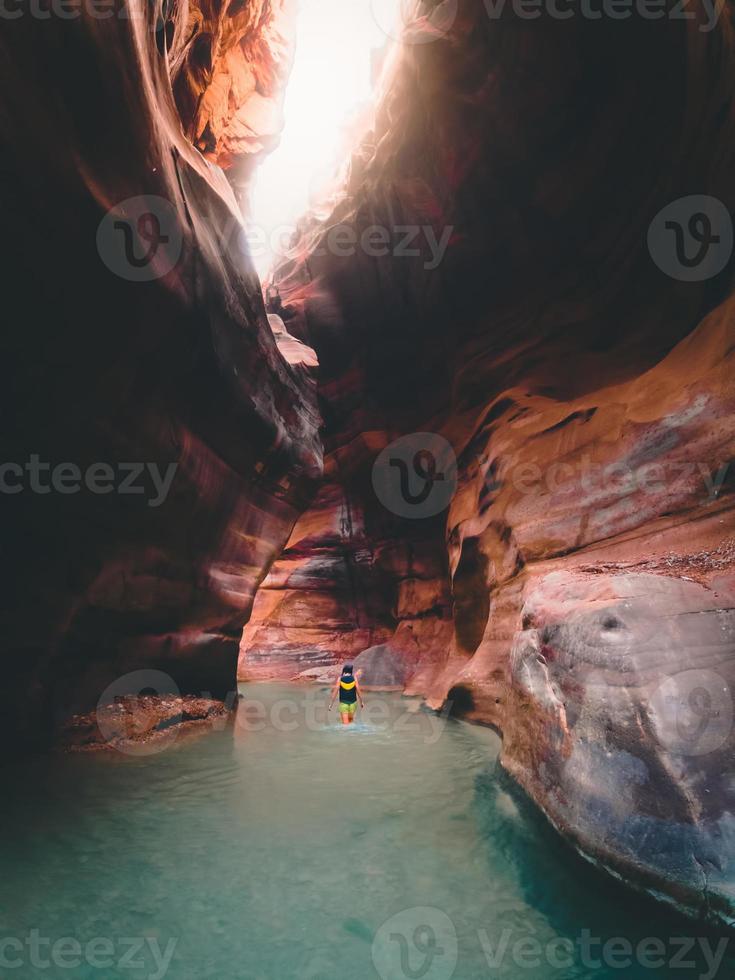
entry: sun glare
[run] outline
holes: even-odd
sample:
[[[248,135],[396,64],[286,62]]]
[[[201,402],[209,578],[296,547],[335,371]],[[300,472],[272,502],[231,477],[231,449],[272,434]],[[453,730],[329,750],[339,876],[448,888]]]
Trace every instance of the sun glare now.
[[[250,238],[251,252],[260,276],[265,276],[287,244],[298,218],[319,202],[354,139],[361,111],[366,109],[373,94],[377,60],[385,47],[392,43],[390,25],[398,22],[402,0],[301,0],[298,21],[296,55],[284,105],[285,124],[280,145],[263,163],[258,172],[251,201]]]

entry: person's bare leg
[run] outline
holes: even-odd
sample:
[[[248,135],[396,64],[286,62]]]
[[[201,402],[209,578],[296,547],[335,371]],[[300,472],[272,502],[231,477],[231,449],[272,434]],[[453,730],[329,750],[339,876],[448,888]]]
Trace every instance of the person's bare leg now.
[[[351,720],[350,715],[347,713],[343,713],[340,715],[343,726],[344,725],[346,725],[350,724]]]

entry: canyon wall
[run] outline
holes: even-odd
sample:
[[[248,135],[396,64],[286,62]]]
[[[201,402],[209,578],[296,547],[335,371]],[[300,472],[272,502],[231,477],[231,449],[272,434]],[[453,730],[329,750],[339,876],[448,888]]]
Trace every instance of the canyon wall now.
[[[463,0],[426,3],[394,62],[374,119],[327,223],[305,218],[293,253],[275,274],[285,303],[282,320],[267,317],[243,240],[239,214],[253,168],[278,139],[282,90],[292,57],[292,0],[152,5],[134,0],[99,18],[83,5],[78,15],[3,19],[0,47],[4,302],[3,633],[0,747],[44,744],[69,713],[88,710],[125,675],[141,670],[144,689],[164,670],[183,694],[225,693],[232,685],[241,633],[240,676],[320,678],[352,658],[376,687],[400,687],[503,732],[503,764],[581,853],[641,887],[700,916],[732,923],[735,904],[733,701],[735,642],[732,242],[735,59],[729,3],[715,25],[700,8],[692,19],[522,19],[513,9]],[[725,259],[700,276],[663,249],[651,229],[688,232]]]
[[[46,742],[55,726],[73,712],[90,710],[108,685],[141,668],[165,670],[183,693],[223,695],[234,686],[238,643],[256,588],[312,494],[323,470],[312,356],[292,357],[288,337],[275,338],[265,314],[258,280],[243,247],[240,209],[218,163],[227,162],[240,174],[275,136],[281,84],[291,57],[279,25],[289,5],[264,1],[225,9],[206,5],[127,3],[100,17],[85,4],[74,17],[20,15],[3,21],[0,39],[3,253],[5,319],[2,348],[5,443],[2,476],[4,530],[2,688],[0,699],[0,743],[4,751]],[[155,674],[133,677],[132,685],[156,686]],[[237,99],[238,117],[224,126],[223,113]],[[204,49],[216,41],[216,57],[211,65]],[[191,143],[205,142],[209,161]],[[111,693],[131,693],[125,682]]]
[[[713,30],[700,20],[521,20],[510,10],[492,21],[482,4],[443,4],[413,27],[378,108],[374,128],[353,156],[345,187],[327,223],[306,219],[294,251],[277,271],[287,329],[315,348],[320,362],[319,397],[325,428],[327,488],[299,521],[286,551],[259,592],[240,652],[240,676],[327,677],[331,666],[356,657],[366,682],[390,680],[503,733],[503,764],[584,856],[694,914],[732,923],[735,900],[733,686],[735,682],[734,311],[731,297],[735,54],[728,6]],[[696,281],[648,234],[664,207],[676,219],[692,194],[719,201],[724,257]],[[387,473],[399,479],[402,458],[417,500],[422,483],[438,495],[438,514],[406,513],[406,498],[379,492]],[[438,434],[457,460],[429,472],[425,452]]]
[[[167,38],[169,67],[175,101],[188,139],[206,158],[226,171],[228,180],[240,200],[245,199],[254,170],[265,155],[277,146],[283,126],[282,102],[291,67],[295,40],[297,0],[232,0],[226,5],[208,0],[197,0],[191,3],[166,7],[155,27]]]

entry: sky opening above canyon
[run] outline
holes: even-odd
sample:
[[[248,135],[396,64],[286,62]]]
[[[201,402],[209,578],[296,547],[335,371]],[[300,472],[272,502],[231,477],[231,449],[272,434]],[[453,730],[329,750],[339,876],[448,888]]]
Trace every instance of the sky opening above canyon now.
[[[260,276],[265,277],[290,240],[298,218],[322,200],[360,131],[361,123],[374,98],[376,75],[381,56],[399,33],[406,10],[406,0],[301,0],[298,18],[295,60],[284,103],[285,124],[280,145],[259,167],[251,200],[249,235],[252,256]]]

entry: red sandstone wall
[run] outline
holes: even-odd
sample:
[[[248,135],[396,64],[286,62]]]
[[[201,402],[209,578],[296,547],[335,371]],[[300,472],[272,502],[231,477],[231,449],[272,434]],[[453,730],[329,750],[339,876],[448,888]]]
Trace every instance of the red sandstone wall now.
[[[0,41],[3,251],[5,327],[2,352],[5,438],[4,459],[23,466],[33,454],[50,464],[118,466],[127,461],[177,467],[170,491],[161,506],[149,507],[150,494],[24,492],[4,495],[3,682],[0,698],[0,738],[42,743],[55,724],[74,710],[91,709],[107,684],[134,669],[156,666],[171,674],[183,691],[224,693],[234,684],[237,644],[258,583],[283,545],[321,475],[322,457],[312,368],[281,356],[264,312],[259,282],[240,244],[240,211],[223,172],[197,152],[182,131],[182,121],[196,143],[203,125],[216,139],[208,157],[222,163],[266,145],[245,101],[229,128],[223,116],[231,94],[262,77],[274,106],[288,58],[271,16],[286,5],[248,4],[246,13],[173,5],[171,31],[158,24],[154,5],[134,2],[113,18],[37,19],[28,16],[5,23]],[[146,208],[163,216],[163,231],[178,254],[168,263],[165,248],[157,252],[149,281],[136,281],[113,232],[100,246],[101,221],[130,220],[130,200],[146,194]],[[208,31],[217,41],[213,69],[196,74],[193,63],[204,51],[193,35]],[[236,134],[247,129],[253,138],[240,147]],[[230,76],[230,96],[221,80]]]
[[[562,831],[588,856],[695,912],[731,919],[735,858],[725,841],[731,816],[732,694],[735,683],[735,529],[732,256],[719,274],[694,284],[666,274],[652,259],[647,232],[659,210],[687,194],[711,194],[732,214],[735,198],[732,31],[725,17],[711,33],[695,22],[521,22],[509,15],[489,26],[480,5],[465,3],[446,37],[406,47],[370,138],[356,153],[343,198],[325,226],[313,220],[277,275],[292,319],[288,328],[314,346],[321,364],[319,389],[326,425],[327,466],[336,507],[361,515],[373,573],[358,579],[340,616],[371,607],[375,626],[396,628],[385,649],[407,675],[407,689],[502,730],[504,763]],[[307,626],[330,609],[331,582],[315,593],[280,574],[266,582],[240,652],[240,673],[299,675],[311,656],[321,665],[344,660],[349,624],[311,636]],[[458,459],[456,492],[441,519],[409,520],[388,512],[374,492],[371,473],[381,450],[403,434],[429,431],[447,438]],[[336,256],[327,229],[339,221],[359,236],[370,226],[453,228],[446,258],[433,270],[422,257]],[[680,740],[706,708],[711,742],[703,753]],[[299,568],[306,568],[333,545],[306,537],[297,545]],[[395,561],[379,544],[410,539],[421,558]],[[370,623],[354,617],[350,660]],[[281,623],[286,607],[300,610],[285,637]],[[318,523],[331,527],[338,516],[321,505]]]

